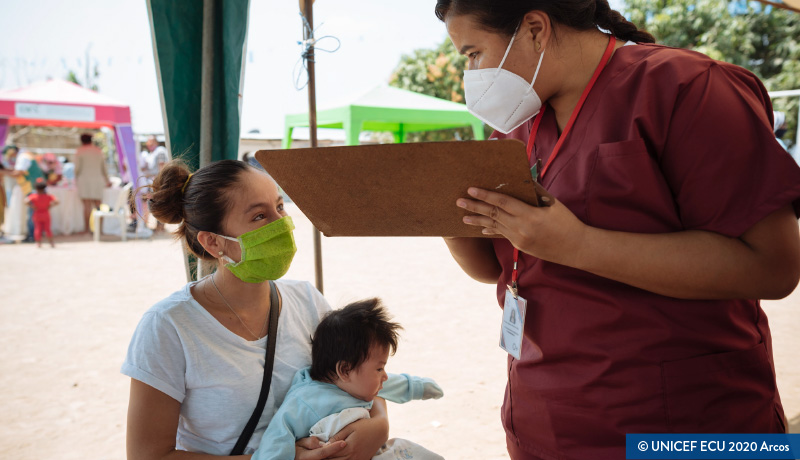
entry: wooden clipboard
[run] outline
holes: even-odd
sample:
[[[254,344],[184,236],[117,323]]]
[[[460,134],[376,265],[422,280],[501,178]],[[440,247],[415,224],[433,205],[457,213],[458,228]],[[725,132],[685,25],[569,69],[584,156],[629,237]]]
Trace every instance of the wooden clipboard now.
[[[500,192],[535,206],[540,205],[539,197],[543,191],[532,179],[524,144],[517,140],[493,140],[351,146],[258,151],[254,156],[317,228],[326,236],[420,236],[483,237],[480,228],[464,224],[461,219],[469,213],[455,205],[458,198],[468,198],[467,189],[472,186]]]

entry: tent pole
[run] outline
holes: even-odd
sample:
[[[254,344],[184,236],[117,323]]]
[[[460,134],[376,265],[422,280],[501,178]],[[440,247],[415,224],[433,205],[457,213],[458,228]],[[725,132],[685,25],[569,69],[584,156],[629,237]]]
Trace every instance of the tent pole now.
[[[215,33],[214,10],[216,0],[204,0],[203,5],[201,78],[201,102],[200,125],[199,154],[199,167],[201,168],[211,163],[212,155],[212,129],[213,92],[214,74],[214,37]],[[197,280],[213,272],[213,263],[198,258]]]
[[[215,0],[204,0],[203,5],[202,46],[201,77],[201,106],[199,152],[199,165],[201,168],[211,163],[212,137],[212,115],[214,68],[213,64],[214,56],[214,6]]]
[[[312,148],[318,148],[315,80],[314,44],[312,42],[306,49],[307,54],[306,59],[308,74],[309,118],[310,141]],[[315,261],[315,279],[317,289],[324,294],[323,287],[322,258],[321,247],[321,236],[319,230],[315,227],[313,230],[313,234]],[[304,40],[313,40],[313,0],[304,0],[304,15],[308,26],[304,25]]]

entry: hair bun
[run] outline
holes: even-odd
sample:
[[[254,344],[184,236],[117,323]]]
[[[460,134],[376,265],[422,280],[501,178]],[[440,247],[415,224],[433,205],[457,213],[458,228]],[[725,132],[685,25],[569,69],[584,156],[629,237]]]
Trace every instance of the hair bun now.
[[[156,175],[150,188],[148,204],[150,211],[156,219],[163,223],[178,224],[185,220],[183,188],[190,175],[189,168],[179,160],[172,160],[164,166],[162,170]]]

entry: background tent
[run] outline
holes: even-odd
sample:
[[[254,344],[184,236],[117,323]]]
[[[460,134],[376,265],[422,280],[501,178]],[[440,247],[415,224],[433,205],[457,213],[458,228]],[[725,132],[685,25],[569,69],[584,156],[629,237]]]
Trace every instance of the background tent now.
[[[138,175],[137,149],[134,141],[129,107],[122,103],[75,84],[59,80],[51,80],[15,90],[0,91],[0,144],[4,144],[9,126],[16,125],[73,127],[95,129],[106,127],[114,130],[121,175],[125,181],[137,183]]]
[[[386,85],[380,85],[345,105],[335,108],[317,111],[317,125],[321,128],[336,128],[345,130],[347,145],[357,145],[361,131],[384,132],[393,132],[396,142],[404,142],[408,133],[471,126],[476,140],[484,140],[483,123],[468,112],[465,105]],[[285,119],[285,133],[283,141],[283,148],[290,148],[293,128],[309,126],[309,117],[306,113],[287,115]]]

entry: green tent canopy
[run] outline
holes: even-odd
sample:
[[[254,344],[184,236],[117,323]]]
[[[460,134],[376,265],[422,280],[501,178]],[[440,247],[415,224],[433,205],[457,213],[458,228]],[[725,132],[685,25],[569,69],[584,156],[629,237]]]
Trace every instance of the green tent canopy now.
[[[438,130],[471,126],[476,140],[484,140],[483,123],[468,112],[465,105],[410,91],[384,85],[380,85],[346,105],[340,107],[317,111],[317,123],[319,128],[345,129],[347,145],[357,145],[361,131],[384,132],[393,132],[396,142],[405,142],[407,133]],[[287,115],[285,119],[285,135],[283,141],[283,148],[291,148],[293,128],[310,126],[308,113]]]

